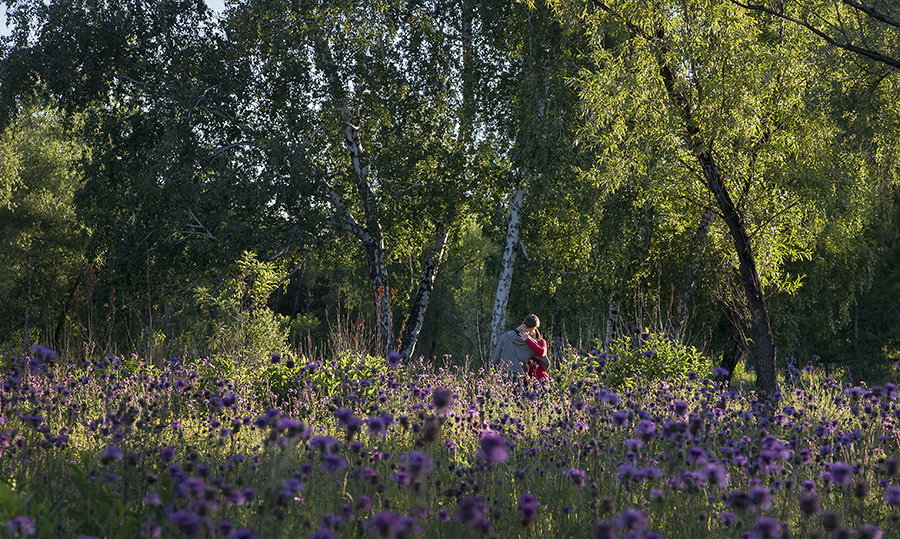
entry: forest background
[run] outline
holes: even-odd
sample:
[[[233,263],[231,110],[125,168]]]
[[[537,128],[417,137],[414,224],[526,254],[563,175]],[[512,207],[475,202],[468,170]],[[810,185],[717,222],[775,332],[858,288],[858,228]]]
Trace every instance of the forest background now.
[[[888,0],[778,2],[755,6],[720,0],[658,0],[519,2],[448,0],[346,2],[266,0],[227,3],[223,12],[211,12],[202,1],[5,0],[10,31],[0,47],[0,345],[21,352],[38,343],[77,358],[79,354],[136,354],[150,358],[210,355],[243,367],[276,351],[315,358],[350,351],[486,363],[496,336],[532,311],[541,317],[555,358],[564,358],[566,348],[604,348],[614,340],[652,332],[696,347],[731,369],[741,357],[753,364],[769,331],[780,366],[817,356],[828,365],[846,365],[853,381],[883,379],[900,356],[900,184],[898,180],[900,7]]]

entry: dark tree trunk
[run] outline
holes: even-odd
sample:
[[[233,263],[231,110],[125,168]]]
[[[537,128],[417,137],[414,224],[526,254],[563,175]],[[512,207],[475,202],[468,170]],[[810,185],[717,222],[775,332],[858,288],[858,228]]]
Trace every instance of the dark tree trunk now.
[[[726,346],[723,351],[720,366],[722,368],[728,372],[727,379],[732,380],[734,370],[741,356],[741,348],[737,338],[733,338],[731,347]]]
[[[35,264],[34,254],[32,254],[30,258],[25,301],[25,315],[23,333],[23,356],[27,355],[31,344],[30,339],[30,329],[31,303],[33,276]]]
[[[715,198],[715,204],[728,227],[739,261],[740,276],[750,314],[750,336],[754,343],[757,369],[757,388],[771,395],[777,389],[776,368],[776,352],[767,309],[743,214],[734,204],[727,190],[722,174],[711,151],[712,143],[701,140],[700,131],[694,118],[690,99],[677,87],[675,71],[668,63],[666,56],[665,34],[663,29],[658,29],[654,36],[662,46],[657,52],[656,58],[668,97],[676,107],[684,125],[686,143],[701,166],[706,185]]]
[[[443,259],[446,245],[449,234],[449,227],[439,225],[436,231],[432,250],[423,270],[416,296],[410,308],[409,314],[401,337],[400,354],[404,359],[408,358],[413,354],[424,320],[427,308],[431,298],[438,269]]]
[[[757,387],[771,394],[775,392],[777,386],[776,373],[776,352],[767,309],[749,238],[743,216],[733,203],[722,180],[721,174],[712,156],[707,150],[697,156],[703,168],[708,187],[715,196],[717,205],[727,225],[738,255],[741,279],[750,313],[750,336],[754,343],[756,355]]]

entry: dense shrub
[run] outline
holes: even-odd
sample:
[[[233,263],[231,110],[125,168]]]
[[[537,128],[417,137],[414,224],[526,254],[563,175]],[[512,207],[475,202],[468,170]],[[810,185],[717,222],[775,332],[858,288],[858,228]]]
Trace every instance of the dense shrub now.
[[[597,371],[603,373],[602,381],[610,387],[632,389],[663,379],[681,380],[690,377],[706,377],[710,375],[713,367],[713,363],[695,348],[660,334],[646,333],[630,338],[622,338],[611,343],[609,353],[595,354]]]

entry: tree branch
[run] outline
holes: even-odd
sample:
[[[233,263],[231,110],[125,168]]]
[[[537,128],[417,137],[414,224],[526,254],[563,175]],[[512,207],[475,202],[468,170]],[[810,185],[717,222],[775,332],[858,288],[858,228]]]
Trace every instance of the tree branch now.
[[[818,29],[806,22],[769,8],[765,6],[753,4],[745,4],[735,0],[731,0],[734,4],[749,10],[763,12],[794,23],[810,31],[831,45],[836,47],[868,58],[890,66],[896,69],[900,69],[900,60],[889,57],[875,51],[856,46],[849,42],[845,43],[839,42],[824,32]]]
[[[871,7],[860,3],[854,0],[840,0],[845,4],[855,9],[864,13],[872,18],[894,27],[900,28],[900,20],[895,19],[880,12]]]

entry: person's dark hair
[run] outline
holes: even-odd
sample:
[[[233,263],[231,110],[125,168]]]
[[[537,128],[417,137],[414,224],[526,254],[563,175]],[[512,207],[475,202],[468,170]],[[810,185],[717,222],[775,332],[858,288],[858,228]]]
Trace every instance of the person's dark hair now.
[[[530,314],[525,317],[523,324],[527,329],[536,328],[540,325],[540,321],[536,314]]]
[[[542,338],[542,336],[539,330],[535,326],[534,331],[535,337],[533,338],[537,341],[540,341]]]

